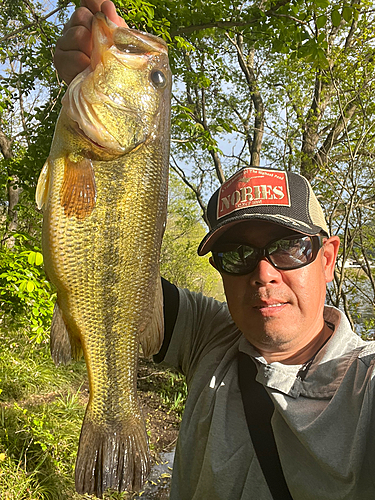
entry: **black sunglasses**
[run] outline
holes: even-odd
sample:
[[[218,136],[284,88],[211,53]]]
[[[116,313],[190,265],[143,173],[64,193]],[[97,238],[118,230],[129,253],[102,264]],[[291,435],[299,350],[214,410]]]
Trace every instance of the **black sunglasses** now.
[[[301,268],[313,262],[322,246],[323,238],[320,236],[299,236],[293,235],[280,239],[274,240],[269,243],[264,248],[259,248],[247,245],[229,244],[221,247],[222,251],[212,251],[213,259],[219,272],[234,275],[243,275],[248,274],[254,271],[260,261],[265,257],[276,269],[285,270],[289,270]]]

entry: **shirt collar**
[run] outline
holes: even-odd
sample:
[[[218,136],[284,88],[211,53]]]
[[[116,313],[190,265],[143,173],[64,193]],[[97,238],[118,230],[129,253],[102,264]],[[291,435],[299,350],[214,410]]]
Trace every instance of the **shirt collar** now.
[[[353,356],[358,355],[358,349],[364,346],[366,342],[352,332],[349,322],[343,313],[334,307],[325,305],[324,312],[324,319],[335,326],[335,330],[331,338],[315,356],[303,381],[299,376],[302,365],[286,365],[279,362],[268,363],[243,336],[239,343],[239,350],[249,355],[255,359],[258,368],[257,381],[270,389],[276,390],[294,398],[300,396],[309,397],[330,398],[337,389]]]

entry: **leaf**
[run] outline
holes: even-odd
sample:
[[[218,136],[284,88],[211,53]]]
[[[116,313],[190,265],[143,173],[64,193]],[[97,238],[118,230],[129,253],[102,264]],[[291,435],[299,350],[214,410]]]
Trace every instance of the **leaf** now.
[[[338,10],[336,9],[332,11],[331,16],[331,20],[334,27],[338,27],[340,25],[341,21],[341,16]]]
[[[38,266],[43,264],[43,256],[40,252],[36,252],[35,259],[35,264]]]
[[[317,7],[326,8],[328,7],[330,3],[329,4],[329,0],[315,0],[315,2],[314,2],[316,6]]]
[[[30,251],[28,257],[28,262],[30,265],[34,265],[35,263],[36,257],[36,253],[32,251]]]
[[[325,15],[320,15],[316,20],[316,25],[318,29],[323,28],[326,24],[327,20],[327,16]]]
[[[32,293],[34,291],[35,287],[35,286],[34,282],[29,280],[28,282],[27,280],[27,283],[26,288],[29,293]]]
[[[273,51],[277,52],[281,52],[283,49],[284,45],[281,39],[275,38],[275,39],[272,44],[272,47]]]
[[[346,22],[350,22],[353,16],[353,12],[351,7],[346,6],[343,8],[342,15],[343,17]]]

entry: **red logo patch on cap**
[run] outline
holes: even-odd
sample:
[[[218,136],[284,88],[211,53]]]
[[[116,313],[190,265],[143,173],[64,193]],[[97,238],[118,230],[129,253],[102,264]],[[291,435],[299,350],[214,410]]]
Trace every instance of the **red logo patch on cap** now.
[[[290,200],[288,182],[287,176],[285,172],[274,170],[268,170],[256,168],[245,168],[236,174],[223,184],[220,188],[217,209],[217,219],[225,216],[237,210],[252,206],[267,205],[279,205],[290,206]]]

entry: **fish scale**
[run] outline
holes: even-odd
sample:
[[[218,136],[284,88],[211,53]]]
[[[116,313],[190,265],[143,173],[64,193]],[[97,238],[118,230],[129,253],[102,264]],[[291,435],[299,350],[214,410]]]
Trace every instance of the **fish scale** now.
[[[39,180],[37,191],[38,206],[44,206],[43,229],[43,249],[46,272],[57,289],[57,300],[51,330],[51,352],[56,363],[65,363],[83,351],[88,373],[90,395],[82,428],[76,466],[76,488],[79,493],[90,493],[100,497],[106,489],[112,488],[118,491],[141,489],[149,470],[149,454],[145,427],[136,392],[136,383],[139,343],[147,356],[159,351],[163,330],[162,295],[159,268],[160,249],[166,214],[169,143],[169,124],[171,79],[165,43],[154,36],[113,25],[99,12],[93,21],[93,43],[96,63],[75,78],[65,94],[50,154]],[[123,49],[129,41],[140,49],[135,55]],[[152,75],[156,70],[158,74],[154,80],[163,84],[153,85]],[[126,42],[115,44],[123,38]]]

